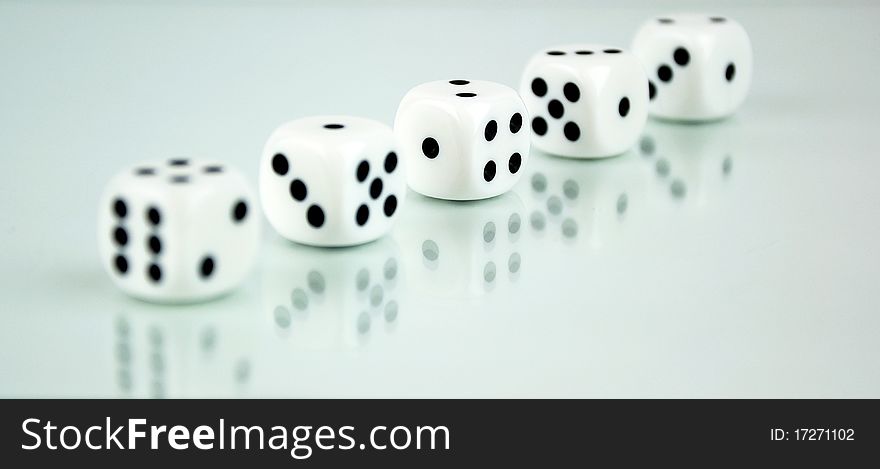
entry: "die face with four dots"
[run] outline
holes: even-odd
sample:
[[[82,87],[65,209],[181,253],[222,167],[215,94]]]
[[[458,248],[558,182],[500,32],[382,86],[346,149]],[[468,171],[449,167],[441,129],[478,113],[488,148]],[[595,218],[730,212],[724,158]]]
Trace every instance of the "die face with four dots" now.
[[[372,241],[384,235],[390,230],[404,200],[406,185],[403,163],[396,153],[393,131],[387,126],[374,120],[347,116],[316,116],[289,122],[275,130],[265,145],[261,162],[259,188],[263,209],[270,223],[280,235],[292,241],[315,246],[348,246]]]
[[[642,60],[650,80],[650,99],[649,110],[652,115],[662,118],[687,121],[715,120],[732,114],[743,102],[750,86],[752,69],[752,53],[750,39],[742,26],[732,19],[720,16],[688,14],[657,17],[648,21],[641,26],[633,41],[633,52]]]
[[[497,83],[473,80],[456,79],[425,83],[410,90],[402,100],[397,112],[394,131],[400,145],[401,154],[407,162],[407,182],[414,191],[430,197],[451,200],[476,200],[497,196],[510,190],[519,179],[529,156],[529,140],[528,117],[523,102],[513,89]]]
[[[213,162],[180,158],[167,161],[143,163],[117,174],[109,183],[100,202],[98,222],[98,244],[102,262],[116,285],[129,295],[152,302],[182,303],[205,300],[226,293],[241,283],[253,265],[258,251],[260,230],[259,218],[254,211],[254,196],[243,175],[233,168]]]

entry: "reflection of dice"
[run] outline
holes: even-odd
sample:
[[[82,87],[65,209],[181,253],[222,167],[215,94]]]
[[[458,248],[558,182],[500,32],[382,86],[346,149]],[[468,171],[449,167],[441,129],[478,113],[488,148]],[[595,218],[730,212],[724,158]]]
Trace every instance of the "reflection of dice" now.
[[[471,80],[452,80],[426,83],[411,89],[401,101],[395,121],[395,133],[400,144],[401,153],[407,161],[407,180],[412,189],[427,196],[452,200],[473,200],[496,196],[510,190],[519,179],[529,154],[529,128],[524,123],[527,119],[523,102],[513,89],[496,83]]]
[[[678,120],[710,120],[724,117],[733,113],[745,99],[750,85],[752,70],[752,52],[749,38],[743,27],[731,19],[718,16],[690,14],[656,17],[643,24],[635,36],[632,47],[634,54],[640,58],[645,66],[650,80],[650,99],[649,112],[659,117]]]
[[[98,229],[99,249],[103,263],[116,285],[130,295],[147,300],[162,302],[185,302],[202,300],[223,294],[238,285],[248,272],[256,257],[259,239],[259,216],[255,213],[252,193],[243,176],[231,167],[195,160],[175,159],[167,162],[147,163],[126,170],[114,177],[107,186],[99,206]]]
[[[304,246],[275,243],[267,247],[266,264],[262,270],[262,301],[264,314],[271,317],[276,331],[283,337],[288,337],[295,347],[311,349],[336,349],[342,344],[357,345],[383,331],[390,331],[395,327],[401,306],[396,294],[400,289],[402,270],[397,247],[392,239],[384,238],[375,242],[350,248],[329,250]]]
[[[648,85],[643,68],[634,56],[619,49],[601,45],[574,44],[550,47],[534,55],[526,67],[522,79],[520,92],[531,115],[532,138],[534,147],[549,153],[569,157],[606,157],[622,153],[631,147],[644,127],[647,115]]]
[[[121,313],[115,319],[115,350],[117,381],[122,396],[139,398],[229,397],[241,396],[247,392],[253,373],[251,352],[256,342],[256,324],[236,296],[222,301],[204,305],[187,306],[170,314],[166,307],[130,302],[120,307]]]
[[[403,169],[394,148],[393,134],[389,126],[367,119],[343,116],[306,117],[283,125],[270,136],[265,146],[260,168],[260,193],[264,211],[271,224],[283,237],[300,243],[322,246],[348,246],[375,240],[389,231],[405,194],[406,183]]]
[[[517,247],[525,222],[522,203],[513,192],[497,198],[469,204],[434,200],[422,197],[411,198],[414,207],[404,215],[409,218],[399,226],[397,234],[407,260],[410,288],[430,296],[455,298],[479,296],[517,280],[520,272],[522,259]]]
[[[588,240],[588,246],[593,249],[607,246],[626,233],[626,226],[631,225],[632,211],[640,209],[647,180],[637,156],[630,151],[618,158],[598,161],[580,161],[556,158],[536,151],[533,155],[533,162],[526,176],[529,183],[519,186],[518,190],[527,207],[529,232],[539,238],[559,240],[566,244],[578,246],[584,239]]]
[[[714,192],[723,187],[731,176],[733,165],[733,147],[731,135],[736,132],[737,124],[732,120],[709,125],[693,126],[685,126],[656,121],[650,123],[640,141],[639,148],[643,161],[651,166],[657,181],[665,192],[670,195],[673,200],[694,201],[699,205],[706,205]]]

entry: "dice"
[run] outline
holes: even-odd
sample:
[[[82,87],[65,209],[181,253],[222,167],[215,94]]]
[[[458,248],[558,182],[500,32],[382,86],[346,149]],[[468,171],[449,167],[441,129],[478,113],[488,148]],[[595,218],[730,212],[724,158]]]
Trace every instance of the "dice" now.
[[[116,285],[131,296],[154,302],[194,302],[218,296],[231,290],[243,280],[253,264],[258,250],[260,227],[259,217],[253,212],[254,198],[243,176],[233,168],[212,162],[179,158],[164,162],[143,163],[118,174],[109,182],[100,201],[98,221],[98,244],[102,262]]]
[[[402,308],[400,293],[403,289],[403,267],[396,244],[391,237],[384,237],[376,242],[348,249],[317,249],[304,246],[274,244],[267,247],[267,254],[261,280],[263,312],[272,320],[275,333],[279,338],[290,341],[295,349],[329,350],[363,345],[372,339],[394,331]]]
[[[744,28],[734,20],[724,17],[698,14],[667,15],[652,19],[643,24],[635,36],[632,46],[633,51],[642,61],[650,78],[650,99],[649,110],[652,115],[662,118],[687,121],[715,120],[732,114],[744,101],[750,85],[752,70],[752,54],[750,40]]]
[[[444,299],[458,299],[482,297],[497,291],[514,290],[521,274],[523,261],[520,251],[520,242],[527,225],[522,200],[512,191],[499,197],[473,204],[462,204],[423,198],[413,198],[412,210],[408,211],[398,233],[406,264],[409,290],[420,296]]]
[[[407,161],[407,182],[414,191],[430,197],[451,200],[474,200],[494,197],[509,191],[519,179],[529,156],[529,132],[525,107],[515,90],[503,85],[486,81],[457,79],[425,83],[410,90],[401,101],[395,119],[394,131],[399,143],[402,157]]]
[[[522,78],[520,92],[531,115],[532,143],[535,148],[560,156],[579,158],[598,158],[621,154],[633,145],[644,127],[647,118],[648,84],[644,70],[635,56],[614,47],[589,44],[570,44],[550,47],[535,54],[527,64]]]
[[[348,116],[318,116],[300,119],[284,124],[273,132],[265,145],[260,165],[259,188],[263,210],[271,225],[283,237],[296,242],[317,246],[350,246],[375,240],[390,230],[404,200],[406,185],[403,163],[396,153],[393,132],[388,126],[373,120]]]

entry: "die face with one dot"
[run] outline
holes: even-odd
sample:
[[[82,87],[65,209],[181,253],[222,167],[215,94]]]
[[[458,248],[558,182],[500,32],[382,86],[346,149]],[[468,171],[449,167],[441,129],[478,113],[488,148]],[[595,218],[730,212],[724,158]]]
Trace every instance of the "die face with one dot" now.
[[[633,55],[614,47],[592,44],[570,44],[550,47],[535,54],[526,66],[522,79],[520,92],[531,115],[532,141],[535,148],[555,155],[578,158],[597,158],[618,155],[629,149],[636,141],[645,124],[647,116],[648,84],[643,67]]]
[[[163,162],[144,163],[117,174],[109,183],[100,202],[98,222],[98,244],[102,262],[116,285],[129,295],[152,302],[194,302],[218,296],[237,286],[251,269],[258,251],[260,227],[259,218],[254,211],[254,196],[243,176],[233,168],[212,162],[179,158]]]
[[[396,153],[393,133],[389,127],[376,121],[351,116],[316,116],[289,122],[275,130],[266,143],[260,165],[260,193],[263,209],[270,223],[280,235],[292,241],[315,246],[348,246],[372,241],[389,232],[404,200],[406,185],[403,163]]]
[[[650,99],[649,110],[652,115],[662,118],[687,121],[715,120],[732,114],[743,102],[750,86],[752,69],[752,53],[750,40],[744,28],[734,20],[720,16],[689,14],[681,14],[653,18],[642,25],[634,38],[632,47],[634,54],[642,60],[650,79]]]
[[[402,100],[396,115],[394,130],[399,143],[402,155],[407,162],[407,182],[414,191],[430,197],[451,200],[476,200],[497,196],[510,190],[519,179],[529,156],[529,139],[528,118],[523,102],[513,89],[497,83],[473,80],[456,79],[425,83],[410,90]]]

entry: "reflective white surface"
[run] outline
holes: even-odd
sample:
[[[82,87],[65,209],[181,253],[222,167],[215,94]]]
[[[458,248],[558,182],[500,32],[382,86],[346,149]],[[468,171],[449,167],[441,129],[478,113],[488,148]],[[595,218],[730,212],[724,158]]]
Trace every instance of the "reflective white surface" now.
[[[638,146],[623,156],[601,161],[569,161],[534,153],[515,192],[489,201],[463,204],[430,200],[412,193],[390,238],[358,248],[325,250],[293,245],[267,230],[259,266],[241,290],[219,301],[186,307],[158,307],[126,298],[101,271],[94,239],[99,194],[111,174],[139,160],[179,155],[207,157],[238,165],[255,184],[260,150],[272,129],[285,120],[312,114],[345,113],[391,122],[401,96],[416,83],[448,77],[477,78],[515,85],[528,56],[547,44],[588,41],[626,46],[643,18],[681,7],[585,7],[569,1],[558,6],[455,3],[449,7],[418,7],[392,1],[369,8],[346,4],[324,7],[269,2],[251,6],[207,3],[111,6],[102,2],[6,2],[0,5],[0,253],[0,396],[485,397],[878,397],[880,234],[880,152],[878,7],[723,7],[711,11],[737,18],[751,34],[755,52],[754,89],[735,118],[711,125],[682,126],[651,121]]]

